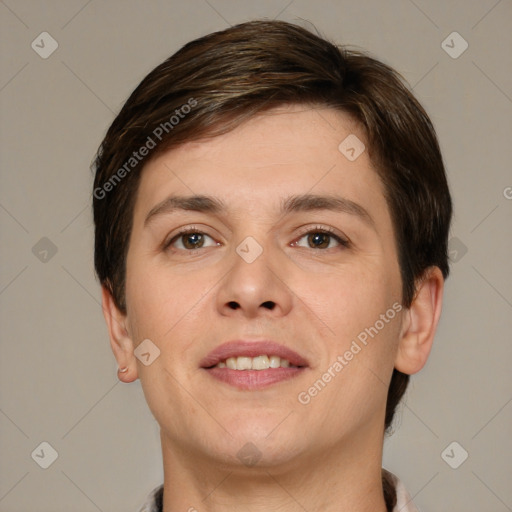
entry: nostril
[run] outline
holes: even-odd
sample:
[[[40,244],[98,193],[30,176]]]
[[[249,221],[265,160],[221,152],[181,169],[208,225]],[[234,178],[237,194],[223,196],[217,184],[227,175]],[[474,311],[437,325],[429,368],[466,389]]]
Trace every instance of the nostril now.
[[[276,303],[273,301],[265,301],[260,305],[266,308],[271,310],[275,308]],[[228,307],[229,307],[234,310],[235,310],[241,307],[240,306],[238,302],[234,301],[231,301],[227,303]]]

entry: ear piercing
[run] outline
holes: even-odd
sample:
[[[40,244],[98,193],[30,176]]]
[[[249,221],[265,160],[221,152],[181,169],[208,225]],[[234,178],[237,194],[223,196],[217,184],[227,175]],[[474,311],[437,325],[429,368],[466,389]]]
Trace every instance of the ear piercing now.
[[[121,367],[123,368],[119,368],[118,371],[118,372],[123,373],[127,371],[128,371],[128,367]]]

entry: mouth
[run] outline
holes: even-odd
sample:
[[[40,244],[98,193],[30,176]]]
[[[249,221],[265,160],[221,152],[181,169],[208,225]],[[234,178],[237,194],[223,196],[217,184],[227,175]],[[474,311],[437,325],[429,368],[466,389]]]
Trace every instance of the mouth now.
[[[200,367],[208,372],[210,376],[219,381],[239,389],[252,390],[260,389],[296,377],[308,367],[308,362],[301,356],[289,348],[271,341],[248,341],[236,340],[221,345],[207,355],[200,363]]]
[[[269,369],[284,368],[296,368],[299,366],[292,365],[287,359],[283,359],[276,355],[269,356],[264,354],[256,357],[239,356],[235,357],[230,357],[223,361],[221,361],[211,368],[227,368],[233,370],[243,371],[252,370],[261,371]]]

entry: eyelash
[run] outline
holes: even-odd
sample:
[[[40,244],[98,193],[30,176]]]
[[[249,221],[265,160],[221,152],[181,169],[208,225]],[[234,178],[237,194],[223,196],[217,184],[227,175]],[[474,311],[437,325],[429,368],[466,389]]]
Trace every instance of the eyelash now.
[[[300,240],[303,237],[308,234],[324,234],[329,236],[338,242],[342,247],[347,248],[350,246],[349,240],[335,233],[333,229],[329,227],[325,227],[317,225],[312,228],[307,226],[300,234],[296,241]],[[329,249],[322,249],[308,248],[314,250],[321,250],[325,251]]]
[[[324,234],[328,235],[337,241],[343,248],[348,248],[352,245],[349,240],[336,234],[332,228],[320,226],[314,226],[313,228],[309,227],[304,230],[301,233],[294,243],[295,243],[306,235],[309,234]],[[168,250],[175,241],[187,234],[199,234],[208,236],[213,239],[210,235],[193,226],[188,226],[190,227],[184,228],[177,233],[169,240],[163,243],[163,250]],[[184,249],[189,253],[198,249]],[[328,250],[326,249],[321,249],[309,248],[312,250]]]

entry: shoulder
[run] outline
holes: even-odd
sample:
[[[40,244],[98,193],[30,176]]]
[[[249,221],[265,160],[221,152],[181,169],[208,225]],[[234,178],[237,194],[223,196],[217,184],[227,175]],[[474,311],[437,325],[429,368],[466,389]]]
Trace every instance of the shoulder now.
[[[151,491],[142,507],[137,512],[162,512],[163,504],[163,484],[162,484]]]
[[[397,497],[397,502],[392,512],[420,512],[414,504],[410,495],[406,489],[402,481],[398,477],[391,473],[385,470],[383,470],[389,478],[394,484]]]

